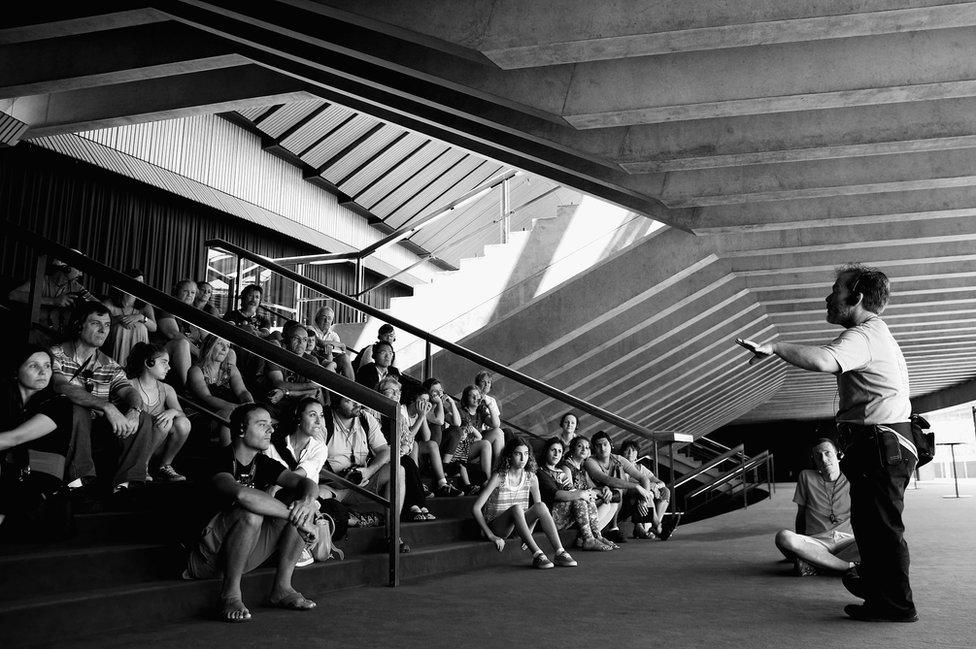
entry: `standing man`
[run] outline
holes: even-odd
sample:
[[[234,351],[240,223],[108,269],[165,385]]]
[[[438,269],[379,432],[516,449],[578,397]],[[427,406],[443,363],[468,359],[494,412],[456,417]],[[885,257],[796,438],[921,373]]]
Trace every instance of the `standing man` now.
[[[919,457],[911,435],[908,371],[902,352],[880,316],[890,295],[889,280],[880,270],[853,263],[839,269],[831,294],[826,297],[828,322],[846,328],[834,341],[822,347],[781,342],[759,344],[745,339],[736,342],[756,354],[751,363],[773,354],[802,369],[837,374],[839,409],[836,417],[840,438],[839,445],[845,454],[840,467],[850,483],[851,521],[862,561],[855,575],[844,578],[845,587],[864,600],[864,604],[845,606],[845,612],[853,619],[878,622],[914,622],[918,619],[909,582],[909,556],[902,519],[904,491]]]

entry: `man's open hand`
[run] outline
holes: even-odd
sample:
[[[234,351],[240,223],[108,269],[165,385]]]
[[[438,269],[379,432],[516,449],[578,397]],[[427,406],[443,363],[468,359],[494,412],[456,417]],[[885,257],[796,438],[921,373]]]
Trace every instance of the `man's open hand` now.
[[[736,338],[735,343],[743,347],[753,353],[754,356],[750,359],[749,364],[751,365],[757,362],[764,360],[772,355],[773,351],[771,345],[765,344],[759,344],[751,340]]]

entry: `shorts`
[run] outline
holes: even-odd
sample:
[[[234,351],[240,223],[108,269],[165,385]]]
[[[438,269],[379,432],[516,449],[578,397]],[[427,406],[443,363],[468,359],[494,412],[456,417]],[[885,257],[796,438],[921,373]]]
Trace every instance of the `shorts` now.
[[[336,499],[346,505],[372,505],[379,506],[378,502],[345,487],[327,479],[322,482],[326,486],[333,492]],[[389,465],[383,465],[380,470],[371,475],[366,484],[361,487],[380,496],[380,489],[381,479],[389,477]],[[346,469],[341,472],[335,472],[345,476],[352,467],[350,469]]]
[[[831,554],[840,557],[843,553],[847,558],[853,554],[854,558],[848,558],[847,560],[852,561],[859,558],[855,538],[852,534],[833,530],[813,536],[798,535],[803,541],[821,546]]]
[[[199,579],[216,578],[222,576],[223,559],[221,555],[223,541],[240,516],[247,511],[239,507],[217,513],[207,524],[199,541],[188,558],[187,572],[192,578]],[[248,556],[244,568],[244,573],[250,572],[259,566],[275,553],[280,536],[289,522],[285,519],[265,516],[255,544]]]

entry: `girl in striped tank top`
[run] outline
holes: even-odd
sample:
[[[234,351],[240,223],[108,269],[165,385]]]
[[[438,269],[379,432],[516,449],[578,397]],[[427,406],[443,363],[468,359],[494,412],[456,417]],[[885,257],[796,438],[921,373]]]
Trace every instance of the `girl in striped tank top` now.
[[[499,552],[503,551],[507,539],[515,530],[533,554],[533,567],[541,569],[551,568],[555,566],[572,567],[578,565],[563,547],[550,512],[541,499],[536,473],[536,462],[526,443],[516,437],[506,445],[499,459],[498,468],[480,493],[473,507],[473,514],[484,534],[496,547]],[[532,531],[536,523],[540,524],[555,553],[554,562],[549,560],[534,540]]]

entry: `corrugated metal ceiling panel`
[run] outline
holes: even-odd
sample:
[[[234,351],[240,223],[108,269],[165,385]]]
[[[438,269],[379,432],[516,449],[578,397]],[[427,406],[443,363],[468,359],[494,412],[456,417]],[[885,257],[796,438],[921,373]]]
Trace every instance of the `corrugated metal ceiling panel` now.
[[[283,146],[297,155],[301,154],[308,148],[313,145],[325,135],[336,128],[353,115],[354,111],[344,107],[333,104],[317,115],[304,125],[281,142]],[[300,120],[294,120],[293,124],[298,122]]]
[[[313,167],[317,168],[380,123],[376,118],[359,113],[338,130],[320,142],[316,146],[303,156],[303,160]],[[358,150],[349,157],[357,157],[361,155]]]
[[[451,168],[428,183],[424,189],[387,217],[387,224],[397,229],[418,217],[422,217],[431,211],[447,205],[455,198],[475,188],[495,175],[502,166],[476,156],[469,155]]]
[[[378,153],[405,132],[402,128],[384,123],[382,128],[357,147],[331,165],[323,174],[329,181],[336,183],[344,178],[365,162]]]
[[[415,194],[448,171],[470,155],[465,152],[456,148],[445,147],[443,154],[432,161],[421,169],[419,169],[420,165],[410,165],[410,169],[405,169],[403,175],[405,182],[384,197],[375,205],[369,208],[372,213],[384,219]]]
[[[251,121],[253,121],[266,112],[272,107],[270,106],[256,106],[245,109],[241,109],[237,111],[241,116]]]
[[[410,179],[421,168],[447,152],[450,147],[442,142],[431,141],[431,143],[422,149],[403,164],[397,165],[388,173],[382,176],[380,180],[361,193],[354,196],[356,202],[380,217],[385,216],[377,204],[385,196]],[[397,205],[391,204],[387,209],[394,209]]]
[[[349,195],[355,197],[376,179],[388,173],[425,142],[429,141],[426,136],[412,132],[382,154],[344,183],[339,188]]]
[[[323,100],[313,100],[286,104],[256,126],[272,137],[278,138],[294,124],[327,102]]]

